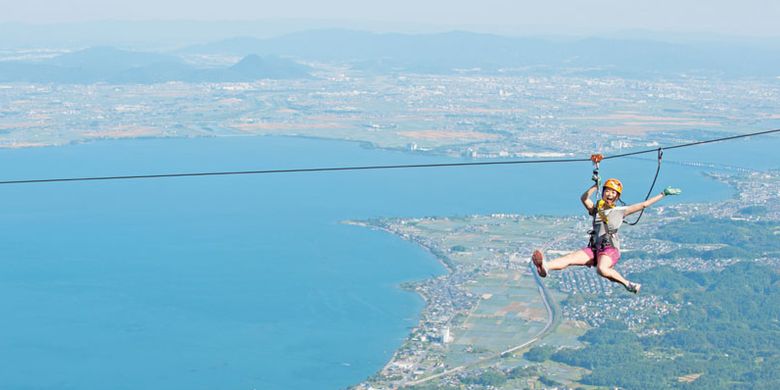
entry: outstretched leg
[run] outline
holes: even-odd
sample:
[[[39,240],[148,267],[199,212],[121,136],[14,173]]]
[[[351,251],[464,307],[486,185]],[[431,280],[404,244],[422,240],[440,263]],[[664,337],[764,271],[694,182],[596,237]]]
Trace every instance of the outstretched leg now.
[[[537,269],[538,274],[542,277],[546,276],[548,271],[565,269],[570,266],[579,266],[592,265],[593,259],[589,254],[582,250],[572,252],[562,257],[546,262],[543,261],[543,255],[539,250],[535,250],[532,256],[532,260]]]
[[[597,271],[599,275],[607,279],[622,285],[629,291],[634,293],[638,293],[641,287],[641,285],[637,283],[633,283],[624,278],[619,272],[614,269],[614,263],[612,258],[607,255],[602,255],[598,257],[597,267]]]

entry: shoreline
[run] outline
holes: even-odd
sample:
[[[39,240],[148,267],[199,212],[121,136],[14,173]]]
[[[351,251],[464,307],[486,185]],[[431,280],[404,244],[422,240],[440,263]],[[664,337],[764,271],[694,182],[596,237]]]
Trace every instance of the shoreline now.
[[[416,240],[400,235],[385,227],[380,225],[362,221],[346,220],[341,222],[342,224],[364,228],[384,232],[420,247],[433,256],[443,267],[446,271],[445,276],[453,273],[454,269],[448,258],[438,254],[428,246]],[[415,285],[425,280],[418,281],[400,282],[399,287],[404,290],[415,293],[423,299],[424,305],[422,309],[418,314],[418,323],[415,328],[419,327],[420,323],[424,318],[424,313],[429,310],[430,302],[430,297],[425,294],[421,291],[417,289]],[[387,370],[394,362],[396,355],[403,345],[403,344],[394,351],[392,356],[388,361],[377,373]],[[350,389],[360,389],[359,385],[347,387]],[[408,335],[404,341],[408,340]]]
[[[450,275],[456,270],[450,259],[442,254],[438,253],[429,246],[418,240],[400,235],[384,226],[362,221],[347,220],[340,223],[351,226],[356,226],[386,233],[411,243],[423,249],[435,258],[442,266],[446,272],[444,276]],[[405,282],[400,283],[399,287],[406,291],[413,292],[422,298],[424,302],[424,306],[418,314],[419,320],[415,328],[419,328],[420,322],[423,321],[425,312],[430,309],[430,302],[431,298],[415,287],[417,284],[421,283],[428,279]],[[393,352],[393,354],[386,364],[376,372],[381,372],[389,368],[393,363],[397,354],[400,349],[400,347]],[[348,388],[360,388],[352,386]],[[408,334],[406,340],[408,340]]]
[[[449,274],[455,271],[455,267],[451,260],[446,256],[439,253],[430,246],[421,241],[415,240],[413,238],[400,235],[384,226],[367,222],[350,220],[345,220],[340,223],[351,226],[356,226],[384,232],[400,238],[405,241],[412,243],[422,248],[436,259]]]
[[[365,389],[374,388],[376,378],[382,378],[383,384],[378,388],[394,388],[421,384],[442,377],[466,370],[472,367],[488,363],[535,344],[559,322],[555,303],[551,302],[548,289],[537,280],[533,282],[532,290],[537,294],[545,310],[544,325],[530,338],[523,338],[521,342],[511,344],[497,351],[453,367],[442,365],[436,369],[423,375],[412,373],[395,380],[387,379],[397,377],[410,362],[409,349],[428,350],[420,346],[427,341],[418,339],[421,332],[437,343],[446,344],[454,340],[447,340],[448,332],[443,335],[437,335],[436,329],[460,327],[457,317],[462,317],[460,321],[465,321],[472,317],[482,301],[493,299],[492,294],[473,294],[466,289],[470,279],[483,272],[487,272],[480,266],[470,268],[464,265],[459,265],[434,245],[424,238],[402,232],[391,228],[390,223],[383,220],[356,221],[348,220],[341,223],[348,225],[361,227],[388,233],[414,244],[432,254],[447,271],[446,275],[400,284],[402,288],[408,291],[414,291],[423,298],[425,304],[419,315],[418,323],[408,334],[402,345],[394,351],[392,357],[375,373],[360,383],[349,387],[353,389]],[[459,290],[470,299],[465,301],[429,292],[433,289],[426,288],[438,284],[445,285]],[[494,215],[488,218],[525,218],[515,215]],[[437,305],[451,307],[450,311],[442,316]],[[528,262],[520,260],[521,265],[516,267],[522,271],[527,268]],[[562,217],[567,221],[577,217]],[[424,365],[424,361],[417,361],[419,365]],[[514,257],[509,262],[516,262]]]

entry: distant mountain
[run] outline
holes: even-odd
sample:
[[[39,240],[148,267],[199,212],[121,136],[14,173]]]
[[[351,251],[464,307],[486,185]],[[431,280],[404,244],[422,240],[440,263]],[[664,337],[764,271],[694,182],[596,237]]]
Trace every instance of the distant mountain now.
[[[283,56],[309,60],[347,62],[357,68],[381,72],[396,70],[434,72],[450,72],[460,69],[479,69],[485,73],[520,68],[551,71],[584,72],[591,74],[660,75],[699,72],[715,73],[727,76],[780,76],[780,49],[742,45],[738,43],[670,43],[639,39],[629,40],[598,38],[571,40],[552,40],[537,38],[518,38],[467,32],[455,32],[415,35],[392,33],[384,34],[345,30],[321,30],[295,33],[269,39],[237,38],[182,49],[180,53],[246,55],[250,53]]]
[[[282,55],[297,58],[325,61],[345,61],[357,63],[378,63],[382,62],[399,66],[429,66],[444,70],[463,67],[472,67],[485,63],[495,63],[515,60],[519,57],[512,46],[516,39],[484,34],[457,32],[415,35],[392,33],[375,33],[346,30],[317,30],[290,34],[270,39],[238,38],[183,49],[180,53],[195,54],[217,54],[246,55],[250,53],[269,55]]]
[[[291,79],[307,77],[311,69],[308,67],[282,58],[271,56],[262,57],[254,54],[249,54],[240,61],[224,71],[224,76],[230,78],[237,80],[242,80],[257,79],[259,75],[264,78],[277,79]]]
[[[123,83],[155,83],[171,81],[200,82],[221,82],[225,81],[240,82],[262,79],[310,78],[310,68],[294,61],[273,56],[262,57],[255,55],[249,55],[234,65],[226,68],[198,68],[184,62],[174,55],[129,51],[106,47],[98,47],[70,53],[42,61],[36,62],[8,61],[0,62],[0,82],[30,82],[91,83],[100,82]]]
[[[0,62],[0,81],[91,83],[96,82],[145,83],[172,81],[204,82],[231,81],[248,81],[266,78],[307,78],[312,70],[290,59],[347,64],[355,69],[378,74],[398,71],[441,74],[463,72],[514,74],[534,74],[635,77],[639,78],[687,74],[711,74],[728,77],[780,77],[780,46],[753,46],[733,41],[723,43],[701,42],[672,43],[638,39],[628,40],[601,38],[559,40],[536,38],[522,38],[458,31],[430,34],[373,33],[361,31],[332,29],[293,33],[269,39],[237,38],[189,47],[165,54],[128,51],[107,47],[92,48],[37,62]],[[230,67],[214,69],[197,68],[181,60],[179,56],[201,54],[240,56],[244,59]]]

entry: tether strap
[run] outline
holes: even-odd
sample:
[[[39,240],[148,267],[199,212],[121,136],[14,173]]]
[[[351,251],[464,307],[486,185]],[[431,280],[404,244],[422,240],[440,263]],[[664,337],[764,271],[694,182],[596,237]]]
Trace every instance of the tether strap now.
[[[647,201],[652,193],[658,177],[661,168],[663,153],[663,149],[658,147],[657,152],[657,167],[653,181],[644,201]],[[637,224],[640,220],[645,210],[644,206],[639,215],[636,220],[637,221],[631,222],[624,222],[628,225],[633,226]]]

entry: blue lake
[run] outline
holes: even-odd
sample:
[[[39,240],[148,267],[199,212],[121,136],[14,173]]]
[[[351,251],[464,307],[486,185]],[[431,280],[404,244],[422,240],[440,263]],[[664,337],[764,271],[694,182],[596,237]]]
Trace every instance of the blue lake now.
[[[181,389],[287,389],[342,388],[361,381],[381,368],[417,321],[423,303],[418,296],[400,289],[397,284],[445,272],[434,258],[419,248],[388,234],[339,223],[348,219],[501,213],[566,215],[580,213],[579,194],[589,186],[590,165],[576,164],[477,167],[60,183],[0,186],[0,314],[0,389]],[[114,141],[64,147],[0,151],[1,179],[259,169],[376,164],[452,162],[444,158],[364,148],[356,144],[300,138],[229,138]],[[682,161],[721,161],[727,156],[729,165],[759,169],[778,168],[779,137],[767,138],[668,151],[666,159]],[[704,176],[700,169],[670,164],[663,169],[658,189],[669,184],[683,187],[685,195],[672,201],[699,202],[729,198],[733,190]],[[655,170],[655,161],[625,159],[603,163],[603,175],[623,178],[627,201],[642,200]]]

